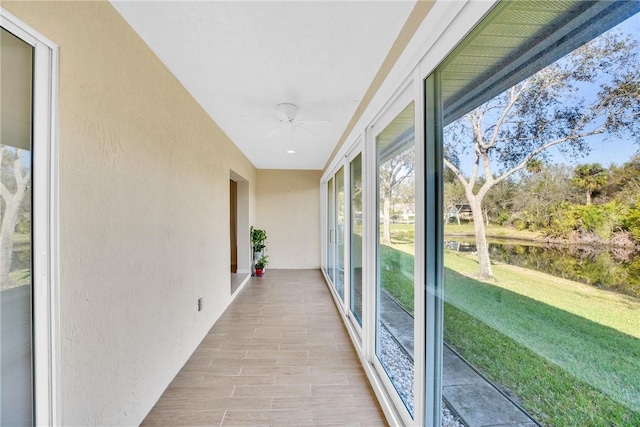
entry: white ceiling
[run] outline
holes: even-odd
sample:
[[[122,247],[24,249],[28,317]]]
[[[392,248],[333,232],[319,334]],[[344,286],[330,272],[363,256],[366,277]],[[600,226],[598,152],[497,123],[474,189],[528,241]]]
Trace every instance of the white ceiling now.
[[[199,103],[258,169],[322,169],[414,6],[415,0],[368,1],[123,1],[112,0],[112,4]],[[292,146],[291,127],[275,106],[280,103],[295,103],[299,108],[293,135],[294,155],[286,152]]]

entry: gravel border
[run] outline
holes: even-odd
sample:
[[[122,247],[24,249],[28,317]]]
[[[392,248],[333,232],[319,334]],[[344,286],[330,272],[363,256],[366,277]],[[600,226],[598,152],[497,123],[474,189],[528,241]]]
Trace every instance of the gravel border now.
[[[412,415],[414,407],[413,391],[414,373],[414,366],[413,362],[385,327],[383,326],[379,329],[380,347],[380,360],[387,373],[398,393]],[[442,427],[464,427],[463,422],[448,409],[443,400],[442,405]]]

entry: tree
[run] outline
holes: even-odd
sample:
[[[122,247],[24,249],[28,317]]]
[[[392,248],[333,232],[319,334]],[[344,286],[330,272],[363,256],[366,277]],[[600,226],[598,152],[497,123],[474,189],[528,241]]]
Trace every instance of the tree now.
[[[636,153],[633,157],[621,166],[612,165],[609,169],[609,178],[606,188],[600,193],[605,193],[608,199],[614,198],[624,204],[629,206],[635,204],[637,196],[640,192],[640,153]]]
[[[554,214],[564,202],[575,203],[580,195],[571,184],[571,179],[573,171],[568,165],[554,164],[548,164],[539,172],[524,176],[519,180],[517,192],[512,199],[513,220],[518,228],[525,228],[535,230],[548,227]]]
[[[525,168],[527,172],[534,174],[534,175],[539,173],[543,170],[544,162],[539,159],[533,158],[527,162],[527,163]]]
[[[444,185],[444,193],[443,206],[445,211],[444,216],[445,223],[448,223],[449,221],[454,215],[458,225],[460,225],[459,211],[458,207],[462,206],[466,202],[464,190],[458,181],[449,181],[445,180]]]
[[[513,201],[517,192],[517,185],[514,179],[507,179],[494,186],[486,195],[484,207],[485,215],[485,221],[488,223],[490,219],[500,222],[506,221],[513,206]]]
[[[591,164],[586,164],[578,165],[574,170],[572,181],[572,183],[585,192],[586,198],[586,205],[590,205],[592,202],[592,195],[596,192],[604,188],[607,183],[607,171],[598,163],[593,163]]]
[[[397,190],[400,185],[414,175],[414,149],[412,147],[399,154],[394,156],[389,159],[379,167],[379,187],[380,199],[382,203],[383,229],[383,243],[391,243],[390,223],[391,217],[391,206],[392,200],[396,195]]]
[[[526,169],[533,159],[546,160],[550,148],[557,147],[563,152],[575,156],[588,152],[587,139],[594,135],[630,135],[636,142],[640,133],[640,75],[637,57],[638,43],[629,37],[622,37],[619,32],[610,31],[586,44],[560,60],[550,65],[473,110],[449,125],[445,130],[445,166],[451,170],[462,185],[473,214],[479,265],[479,276],[488,278],[493,277],[483,219],[483,202],[489,190],[519,171]],[[467,175],[446,153],[472,154],[472,170]],[[476,186],[481,177],[484,181],[481,186]],[[589,99],[584,99],[585,94],[594,95]]]
[[[0,183],[0,196],[3,202],[2,209],[2,218],[0,226],[0,254],[2,255],[0,261],[0,284],[5,285],[10,282],[9,276],[13,254],[13,240],[17,219],[31,179],[31,175],[29,171],[25,171],[23,167],[23,162],[24,150],[11,148],[3,144],[0,148],[0,156],[2,167],[2,179]]]

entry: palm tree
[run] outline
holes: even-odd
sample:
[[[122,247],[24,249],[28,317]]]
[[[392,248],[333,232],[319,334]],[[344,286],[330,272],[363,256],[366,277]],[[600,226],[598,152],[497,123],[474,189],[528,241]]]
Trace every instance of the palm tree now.
[[[585,191],[586,197],[586,205],[591,205],[592,194],[602,189],[607,183],[607,174],[605,169],[598,163],[593,163],[589,164],[578,165],[574,170],[572,181],[573,184]]]

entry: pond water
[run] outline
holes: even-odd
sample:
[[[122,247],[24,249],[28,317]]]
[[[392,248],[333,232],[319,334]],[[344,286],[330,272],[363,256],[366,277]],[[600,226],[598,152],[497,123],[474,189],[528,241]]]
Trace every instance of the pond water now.
[[[489,239],[491,262],[499,262],[518,266],[551,274],[555,276],[577,281],[587,284],[620,292],[640,298],[640,251],[636,251],[626,248],[609,248],[580,245],[539,244],[534,242],[495,240]],[[454,251],[463,252],[476,252],[475,240],[449,240],[445,239],[447,248]]]

